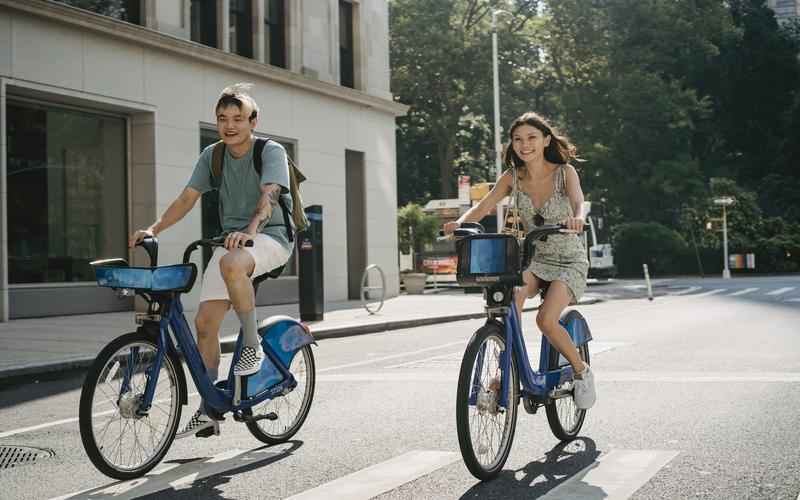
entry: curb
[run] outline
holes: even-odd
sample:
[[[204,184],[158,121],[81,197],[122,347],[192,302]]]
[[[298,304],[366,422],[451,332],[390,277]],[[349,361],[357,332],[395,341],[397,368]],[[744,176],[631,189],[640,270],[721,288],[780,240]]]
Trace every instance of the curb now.
[[[366,324],[313,329],[310,330],[316,340],[337,338],[411,328],[436,324],[481,318],[485,317],[485,312],[477,312],[444,316],[380,322]],[[75,370],[82,370],[88,368],[94,360],[95,356],[89,357],[78,357],[63,361],[36,363],[5,369],[0,369],[0,383],[8,382],[8,379],[43,375]],[[227,336],[220,339],[222,353],[232,353],[235,347],[237,336]],[[578,305],[589,305],[603,302],[603,298],[592,298],[579,301]],[[538,305],[523,308],[523,312],[538,310]]]

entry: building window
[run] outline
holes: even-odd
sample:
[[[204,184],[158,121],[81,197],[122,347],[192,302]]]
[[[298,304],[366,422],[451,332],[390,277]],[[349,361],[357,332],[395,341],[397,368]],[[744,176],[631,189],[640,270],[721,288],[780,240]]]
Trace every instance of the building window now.
[[[218,193],[215,189],[202,195],[202,212],[201,216],[202,222],[202,238],[210,238],[218,236],[222,232],[218,209]],[[201,128],[200,133],[200,151],[202,152],[205,148],[219,140],[218,132],[214,129],[208,128]],[[297,276],[297,262],[294,251],[281,276]],[[295,145],[293,142],[272,138],[284,147],[289,157],[295,159]],[[211,256],[211,252],[209,248],[204,247],[203,252],[203,268],[204,270]]]
[[[354,66],[353,4],[344,0],[339,0],[339,22],[340,56],[340,85],[355,89]]]
[[[286,29],[285,0],[264,0],[265,26],[265,48],[264,52],[267,64],[283,68],[287,68],[286,59]]]
[[[253,17],[252,0],[230,0],[229,27],[230,52],[249,58],[253,58]]]
[[[191,40],[205,45],[211,47],[217,48],[217,0],[191,0],[190,12],[191,34]]]
[[[98,258],[121,257],[127,256],[126,149],[126,124],[125,119],[15,100],[7,102],[7,121],[8,251],[9,283],[16,284],[95,281],[89,262]]]
[[[142,24],[141,7],[141,0],[55,0],[62,3],[127,22],[140,25]]]

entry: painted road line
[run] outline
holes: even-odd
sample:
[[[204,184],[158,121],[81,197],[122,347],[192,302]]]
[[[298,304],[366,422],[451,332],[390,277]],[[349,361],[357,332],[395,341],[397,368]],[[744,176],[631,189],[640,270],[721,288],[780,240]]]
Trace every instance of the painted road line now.
[[[412,351],[405,352],[351,363],[325,368],[320,370],[316,370],[317,373],[321,373],[341,369],[365,365],[387,360],[400,358],[412,355],[448,347],[455,345],[465,345],[465,341],[461,340],[460,341],[448,343]]]
[[[671,292],[667,295],[676,296],[678,296],[687,294],[692,293],[698,290],[702,289],[702,287],[696,286],[691,286],[688,288],[675,292]]]
[[[724,288],[720,289],[715,289],[695,295],[693,296],[696,297],[703,297],[710,296],[722,293],[728,290]]]
[[[788,298],[790,299],[785,299],[784,302],[800,302],[800,298]]]
[[[400,456],[347,475],[291,497],[287,500],[350,500],[369,499],[396,488],[460,459],[460,455],[453,452],[431,451],[413,451]]]
[[[165,490],[183,490],[192,487],[196,481],[247,465],[251,466],[255,463],[267,461],[289,453],[290,446],[285,445],[280,449],[271,449],[258,448],[251,450],[232,449],[224,451],[212,457],[181,464],[170,464],[160,467],[140,478],[127,481],[117,482],[88,489],[53,498],[50,500],[63,500],[83,498],[113,498],[119,500],[129,500],[159,493]]]
[[[426,363],[433,361],[444,360],[459,363],[464,355],[464,350],[454,352],[410,361],[391,365],[384,367],[386,369],[391,369],[425,367]],[[603,352],[610,351],[620,347],[631,345],[629,342],[608,342],[592,341],[591,346],[591,353],[593,356]],[[541,338],[535,339],[526,343],[527,352],[538,352],[540,348]]]
[[[541,498],[543,500],[586,500],[602,498],[606,500],[624,500],[629,498],[661,469],[680,453],[678,451],[666,450],[613,450],[607,454],[601,456],[596,462],[556,487]]]
[[[800,372],[754,372],[750,373],[726,372],[605,372],[598,369],[595,373],[597,382],[662,383],[800,383]],[[354,382],[362,383],[407,382],[450,383],[457,381],[459,369],[455,366],[446,372],[440,368],[426,367],[429,369],[409,371],[404,370],[363,372],[321,375],[316,380],[321,383],[331,383]]]
[[[760,289],[758,288],[745,288],[747,289],[740,290],[736,292],[730,294],[727,296],[739,296],[754,292]]]
[[[766,295],[771,296],[777,296],[786,293],[795,289],[795,287],[784,287],[772,291],[767,293]]]

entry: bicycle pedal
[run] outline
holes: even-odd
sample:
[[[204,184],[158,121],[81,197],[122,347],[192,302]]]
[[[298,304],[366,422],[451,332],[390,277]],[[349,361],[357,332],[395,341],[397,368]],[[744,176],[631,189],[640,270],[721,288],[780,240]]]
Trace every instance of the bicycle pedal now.
[[[211,437],[217,435],[219,434],[217,433],[213,427],[208,427],[210,428],[203,429],[199,431],[195,434],[196,437],[205,438]]]
[[[272,412],[266,414],[248,417],[246,421],[255,422],[262,420],[269,420],[273,421],[278,419],[278,417],[276,413]]]

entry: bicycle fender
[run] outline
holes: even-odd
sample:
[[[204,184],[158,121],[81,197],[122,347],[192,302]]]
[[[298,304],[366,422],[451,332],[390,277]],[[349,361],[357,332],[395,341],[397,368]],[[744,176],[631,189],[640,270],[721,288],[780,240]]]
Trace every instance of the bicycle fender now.
[[[263,321],[259,329],[259,333],[267,342],[269,346],[281,362],[287,367],[289,366],[296,353],[305,346],[311,344],[317,344],[312,334],[299,322],[295,319],[288,316],[278,315],[269,318]]]
[[[564,313],[560,321],[569,334],[575,346],[580,346],[592,340],[591,332],[589,328],[588,323],[582,315],[578,311],[573,309]]]

